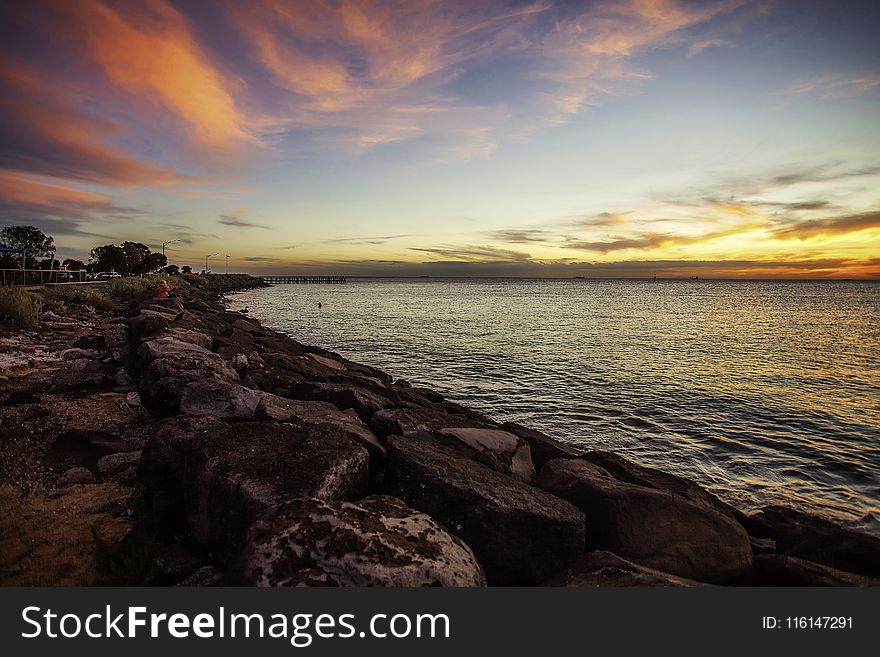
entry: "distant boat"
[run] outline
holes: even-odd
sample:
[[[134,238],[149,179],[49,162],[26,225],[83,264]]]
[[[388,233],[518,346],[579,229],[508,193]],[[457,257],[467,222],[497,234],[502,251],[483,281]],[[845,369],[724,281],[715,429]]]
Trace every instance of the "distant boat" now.
[[[577,279],[584,279],[587,277],[583,276],[575,276],[572,278]]]
[[[697,276],[693,276],[695,277],[691,277],[690,280],[697,280],[700,278]]]

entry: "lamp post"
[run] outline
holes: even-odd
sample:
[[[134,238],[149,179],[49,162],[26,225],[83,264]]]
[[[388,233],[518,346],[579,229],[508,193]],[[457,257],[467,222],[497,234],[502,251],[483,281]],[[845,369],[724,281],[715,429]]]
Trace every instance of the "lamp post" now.
[[[228,253],[226,256],[226,266],[225,275],[229,276],[228,275],[228,265],[230,256]]]
[[[176,242],[180,242],[183,240],[179,239],[174,239],[176,240],[173,240],[162,242],[162,253],[164,256],[165,252],[165,246],[168,244]]]
[[[205,256],[205,273],[207,276],[208,272],[208,259],[209,257],[213,257],[219,255],[219,253],[215,253],[213,254],[209,254]]]

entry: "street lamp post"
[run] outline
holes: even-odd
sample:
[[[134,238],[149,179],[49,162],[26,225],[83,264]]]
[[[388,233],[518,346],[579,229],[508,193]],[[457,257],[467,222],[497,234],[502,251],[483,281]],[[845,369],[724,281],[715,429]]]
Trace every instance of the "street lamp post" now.
[[[209,257],[213,257],[219,255],[219,253],[215,253],[213,254],[209,254],[205,256],[205,273],[207,276],[208,272],[208,259]]]
[[[225,273],[228,277],[228,266],[230,255],[227,254],[226,257],[226,269]]]
[[[165,252],[165,246],[168,244],[176,242],[180,242],[183,240],[179,239],[174,239],[176,240],[165,241],[167,242],[162,242],[162,253],[164,256]]]

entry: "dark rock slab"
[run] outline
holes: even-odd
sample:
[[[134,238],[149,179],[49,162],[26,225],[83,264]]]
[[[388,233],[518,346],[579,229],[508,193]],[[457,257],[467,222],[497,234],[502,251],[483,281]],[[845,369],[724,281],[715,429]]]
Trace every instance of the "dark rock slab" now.
[[[307,400],[322,401],[330,403],[342,410],[352,409],[367,422],[375,412],[394,405],[394,400],[388,396],[382,395],[368,389],[338,384],[301,382],[294,385],[291,391],[294,397]]]
[[[10,406],[15,405],[36,404],[41,402],[41,398],[37,395],[26,391],[13,391],[8,396],[4,402],[4,405]]]
[[[382,437],[386,437],[390,435],[404,435],[411,432],[420,431],[427,431],[431,432],[449,428],[469,427],[480,428],[490,428],[492,426],[461,415],[450,414],[442,410],[420,407],[390,408],[380,410],[373,414],[369,421],[370,426]]]
[[[615,479],[643,487],[652,488],[681,496],[695,504],[722,512],[738,518],[740,513],[696,483],[684,478],[652,468],[639,465],[614,453],[605,451],[589,451],[584,454],[583,458],[611,474]]]
[[[544,465],[535,481],[535,485],[570,502],[586,514],[587,546],[593,549],[609,550],[623,557],[661,571],[704,582],[723,583],[741,574],[751,566],[752,554],[748,536],[740,524],[728,515],[693,502],[682,496],[617,480],[606,471],[582,459],[555,459]]]
[[[186,512],[186,525],[195,539],[227,564],[235,559],[247,533],[254,522],[273,518],[287,501],[302,497],[317,497],[323,499],[356,499],[366,492],[368,480],[368,453],[340,430],[326,425],[295,425],[270,422],[239,422],[229,426],[212,418],[194,418],[200,422],[177,418],[160,426],[144,450],[139,473],[155,513],[174,516],[174,496]]]
[[[116,453],[133,451],[135,446],[107,432],[84,429],[70,429],[57,436],[50,447],[50,453],[62,457],[96,472],[98,460],[105,456]]]
[[[548,583],[553,586],[580,587],[688,587],[703,586],[698,582],[666,573],[631,562],[610,552],[598,550],[590,552],[573,563],[564,575]]]
[[[880,580],[832,568],[828,566],[807,560],[787,555],[768,555],[757,555],[752,571],[748,574],[743,583],[752,586],[831,586],[835,587],[844,586],[851,587],[880,586]]]
[[[873,577],[880,577],[880,538],[844,527],[830,520],[780,506],[767,506],[757,514],[757,518],[767,530],[769,537],[775,539],[777,552],[827,565],[837,569]]]
[[[584,550],[584,515],[569,503],[472,461],[441,445],[399,437],[392,437],[387,440],[388,460],[386,475],[389,491],[410,506],[435,518],[472,548],[485,570],[491,584],[539,584],[561,570]]]
[[[403,587],[446,586],[485,586],[485,576],[471,549],[463,542],[446,531],[432,518],[408,507],[398,499],[386,496],[372,496],[354,503],[325,501],[312,498],[286,505],[284,512],[271,521],[263,523],[253,531],[245,557],[233,571],[238,583],[263,586],[392,586]]]
[[[94,350],[95,349],[104,349],[106,346],[106,338],[102,335],[84,335],[73,341],[72,346],[77,348]]]
[[[191,382],[182,388],[180,399],[180,414],[190,416],[215,417],[223,419],[254,419],[256,410],[261,398],[261,393],[237,384],[210,379]]]

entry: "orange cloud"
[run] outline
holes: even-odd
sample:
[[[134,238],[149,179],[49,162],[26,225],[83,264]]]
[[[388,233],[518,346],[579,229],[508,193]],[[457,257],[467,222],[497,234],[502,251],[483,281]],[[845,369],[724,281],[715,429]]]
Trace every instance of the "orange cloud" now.
[[[150,0],[140,3],[107,3],[96,0],[80,2],[57,2],[56,7],[72,21],[78,38],[82,40],[89,54],[112,83],[138,99],[138,104],[166,109],[183,121],[194,141],[203,146],[229,150],[239,142],[254,142],[253,124],[237,106],[233,96],[234,86],[218,69],[192,34],[184,16],[164,0]]]
[[[93,116],[78,109],[78,97],[63,84],[52,81],[42,72],[7,59],[0,59],[0,84],[5,91],[0,97],[0,136],[4,144],[0,159],[0,165],[51,176],[104,183],[138,184],[151,183],[194,182],[194,178],[178,175],[167,168],[158,167],[146,160],[132,157],[123,150],[107,143],[109,139],[125,131],[118,122]]]

